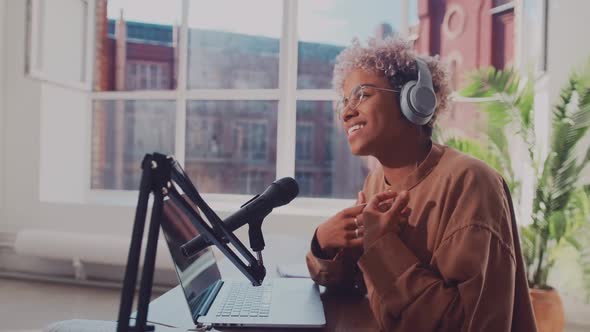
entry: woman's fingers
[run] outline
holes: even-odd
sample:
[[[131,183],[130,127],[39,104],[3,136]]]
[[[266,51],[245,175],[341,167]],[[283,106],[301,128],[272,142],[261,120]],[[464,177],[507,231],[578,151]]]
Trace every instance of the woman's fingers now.
[[[355,239],[362,238],[364,234],[364,229],[365,228],[361,227],[354,230],[350,230],[346,232],[345,238],[349,240],[353,240]]]
[[[362,214],[360,214],[355,217],[356,220],[353,219],[353,221],[356,227],[363,227],[364,225],[364,221],[362,217]]]
[[[363,191],[359,191],[357,197],[357,205],[362,204],[366,204],[367,202],[366,197]]]
[[[348,245],[349,247],[354,248],[359,247],[363,247],[363,238],[361,237],[355,239],[349,240]]]
[[[344,229],[347,230],[353,230],[362,226],[359,216],[346,218],[344,222]]]
[[[384,202],[388,200],[395,200],[398,195],[396,192],[388,191],[374,195],[371,199],[367,204],[367,208],[374,210],[379,210],[379,205]]]
[[[386,213],[392,215],[396,215],[400,216],[401,214],[402,216],[401,211],[406,207],[409,200],[409,196],[407,191],[403,191],[398,195],[390,208]]]
[[[403,208],[401,212],[401,215],[407,217],[411,214],[412,209],[409,207],[407,206]]]
[[[379,204],[379,210],[380,212],[384,212],[388,211],[391,207],[394,201],[394,199],[389,199],[385,201],[384,201]]]
[[[361,213],[365,209],[366,205],[367,204],[360,204],[352,207],[347,208],[341,211],[343,217],[350,218],[350,217],[354,217]]]

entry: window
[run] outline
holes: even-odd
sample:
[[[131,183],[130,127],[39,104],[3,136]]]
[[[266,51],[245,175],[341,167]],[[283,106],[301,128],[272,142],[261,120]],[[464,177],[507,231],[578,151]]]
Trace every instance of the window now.
[[[238,135],[237,140],[240,147],[240,156],[247,161],[265,161],[267,157],[267,124],[260,122],[245,121],[237,123],[237,128],[234,132]]]
[[[145,101],[129,100],[98,100],[93,102],[92,133],[92,142],[91,189],[109,189],[134,190],[139,188],[140,173],[138,169],[145,154],[156,151],[166,154],[174,154],[174,137],[168,133],[175,131],[175,105],[174,101],[156,100]]]
[[[496,7],[503,5],[510,4],[514,3],[514,0],[494,0],[493,2],[493,6]]]
[[[94,91],[163,90],[174,90],[178,79],[179,25],[181,18],[181,0],[175,0],[167,1],[165,5],[156,0],[96,0],[95,58]]]
[[[350,152],[346,138],[339,121],[336,117],[333,109],[335,102],[331,101],[298,101],[296,119],[297,126],[296,139],[296,149],[295,172],[299,174],[307,174],[316,179],[320,181],[338,182],[313,187],[305,196],[316,197],[351,198],[351,193],[356,193],[361,189],[365,178],[369,170],[366,159],[353,156]],[[316,133],[321,131],[322,135],[318,135],[316,140]],[[333,188],[327,191],[327,187]],[[338,162],[334,162],[337,158]]]
[[[265,173],[254,171],[250,171],[241,173],[239,178],[245,193],[252,195],[263,193],[264,189],[275,179],[269,179],[268,175]]]
[[[153,0],[98,0],[96,14],[96,46],[93,105],[92,189],[136,189],[140,159],[145,151],[173,153],[202,193],[252,194],[262,190],[278,177],[294,176],[300,183],[302,197],[355,198],[368,171],[367,160],[351,155],[343,130],[333,111],[336,95],[331,89],[332,72],[336,57],[355,35],[364,41],[368,36],[394,34],[400,18],[397,2],[379,0],[380,6],[365,7],[360,21],[358,14],[358,2],[351,0],[340,0],[319,3],[311,0],[223,0],[207,3],[197,0],[172,0],[165,3]]]
[[[138,61],[127,61],[126,86],[127,90],[155,90],[170,89],[169,83],[171,82],[170,72],[171,74],[170,65],[171,64],[158,62]]]
[[[92,44],[91,32],[94,21],[90,14],[94,12],[91,5],[93,2],[89,0],[57,0],[50,5],[42,0],[31,0],[28,4],[28,48],[26,66],[27,73],[32,77],[70,88],[85,90],[90,90],[89,74],[91,67],[90,51]],[[54,47],[58,42],[61,47]]]
[[[313,124],[309,123],[298,123],[297,126],[296,149],[296,159],[299,161],[312,161],[312,150],[314,139],[314,128]]]
[[[237,194],[248,194],[259,188],[253,184],[255,180],[247,180],[254,178],[267,180],[267,185],[275,180],[276,170],[275,164],[276,158],[276,136],[272,135],[268,128],[277,123],[277,103],[272,101],[221,101],[204,100],[200,101],[189,101],[188,106],[186,126],[186,150],[185,169],[187,173],[198,186],[200,191],[212,193]]]
[[[295,178],[299,185],[299,190],[301,195],[307,196],[311,196],[313,192],[312,189],[312,174],[309,172],[297,172]]]
[[[332,177],[331,173],[325,173],[323,177],[323,191],[322,196],[326,197],[330,197],[332,194],[332,189],[333,185],[332,181]]]
[[[334,140],[333,138],[335,134],[333,125],[327,125],[324,129],[323,134],[324,132],[324,139],[323,143],[324,149],[323,163],[326,164],[331,165],[334,159],[334,153],[333,155],[334,145]]]
[[[197,117],[199,116],[190,116],[187,120],[187,127],[191,129],[187,131],[187,149],[192,158],[223,158],[226,154],[227,149],[222,150],[222,144],[221,139],[224,137],[223,132],[223,126],[220,117],[206,116]]]

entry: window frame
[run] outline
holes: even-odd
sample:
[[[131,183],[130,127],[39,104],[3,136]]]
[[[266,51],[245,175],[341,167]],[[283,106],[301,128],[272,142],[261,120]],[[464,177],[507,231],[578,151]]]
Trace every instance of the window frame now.
[[[42,52],[46,38],[40,31],[40,26],[44,21],[44,7],[50,5],[44,0],[27,0],[27,28],[29,29],[26,34],[28,39],[26,45],[27,49],[26,56],[25,72],[30,78],[68,88],[85,91],[92,91],[92,86],[94,73],[93,70],[95,61],[94,42],[96,0],[75,0],[87,6],[85,16],[86,21],[85,28],[84,45],[82,51],[82,66],[84,80],[76,81],[54,77],[43,70],[43,67],[39,68],[35,65],[41,62],[44,56]]]

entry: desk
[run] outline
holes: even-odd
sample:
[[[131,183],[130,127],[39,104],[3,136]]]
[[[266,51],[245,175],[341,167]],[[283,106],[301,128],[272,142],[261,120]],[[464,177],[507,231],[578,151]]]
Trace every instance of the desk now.
[[[378,331],[377,326],[369,307],[368,298],[351,295],[334,294],[328,291],[323,291],[321,296],[326,317],[327,326],[322,329],[313,329],[317,331],[346,331],[361,332]],[[263,253],[268,277],[278,278],[276,268],[278,263],[297,264],[304,264],[309,245],[309,239],[305,239],[282,235],[265,235],[266,247]],[[194,324],[191,318],[181,287],[177,286],[150,303],[148,318],[150,322],[186,329],[194,329]],[[219,268],[223,278],[234,277],[243,277],[239,271],[226,259],[220,259]],[[219,328],[219,331],[243,331],[244,328],[237,329],[233,328]],[[288,329],[262,329],[266,331],[284,331]],[[290,329],[294,331],[300,331],[303,329]],[[253,331],[253,327],[245,330]]]

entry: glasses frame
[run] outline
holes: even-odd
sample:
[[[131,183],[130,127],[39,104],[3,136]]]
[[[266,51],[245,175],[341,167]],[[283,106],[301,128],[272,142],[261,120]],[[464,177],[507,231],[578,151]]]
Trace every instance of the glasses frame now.
[[[351,110],[354,110],[361,104],[364,99],[364,93],[362,93],[364,88],[371,88],[376,90],[392,92],[400,92],[400,89],[391,89],[378,87],[372,84],[360,84],[351,89],[348,97],[342,97],[337,103],[335,111],[338,116],[342,116],[342,115],[347,107]],[[359,88],[361,93],[361,94],[358,102],[354,105],[350,105],[350,101],[354,93],[356,93]]]

